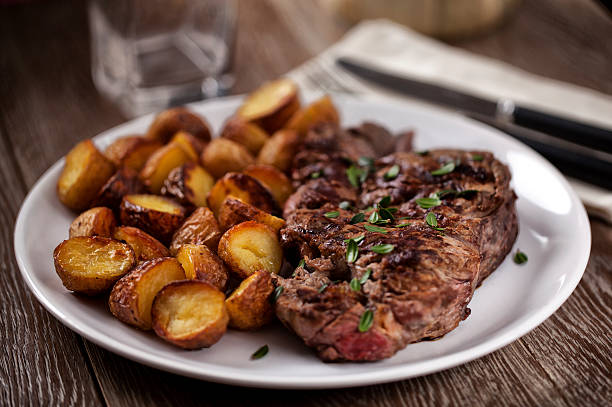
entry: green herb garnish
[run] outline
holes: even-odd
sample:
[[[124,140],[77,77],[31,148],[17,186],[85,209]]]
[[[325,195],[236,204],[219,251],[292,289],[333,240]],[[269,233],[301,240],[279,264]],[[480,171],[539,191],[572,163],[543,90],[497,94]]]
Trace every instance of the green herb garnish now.
[[[370,247],[370,251],[380,254],[386,254],[392,252],[394,248],[394,245],[388,244],[379,244],[381,245],[377,245]]]
[[[349,239],[347,245],[346,254],[346,258],[348,263],[352,263],[355,262],[358,256],[358,246],[357,242],[353,239]]]
[[[372,158],[363,156],[358,159],[358,164],[361,166],[365,166],[373,168],[374,166],[374,161]]]
[[[298,264],[297,267],[298,268],[302,267],[303,269],[305,266],[305,260],[303,259],[301,259]]]
[[[346,174],[348,179],[350,183],[353,187],[358,188],[360,187],[360,178],[363,171],[363,170],[354,165],[352,165],[346,170]]]
[[[483,161],[484,158],[483,155],[479,154],[476,154],[472,155],[472,160],[475,161]]]
[[[411,223],[404,223],[396,225],[393,227],[397,228],[401,228],[406,227],[411,225]]]
[[[319,171],[317,171],[310,174],[310,176],[311,179],[316,179],[320,177],[321,176],[321,172]]]
[[[372,272],[372,271],[369,267],[364,274],[363,274],[359,280],[360,284],[365,284],[365,283],[369,278]]]
[[[355,224],[363,222],[365,219],[365,214],[363,213],[357,213],[350,219],[349,223],[351,224]]]
[[[363,333],[368,331],[371,327],[373,322],[373,311],[369,309],[368,309],[361,316],[358,328],[359,332]]]
[[[352,238],[352,240],[356,241],[354,242],[358,244],[360,243],[365,239],[365,235],[361,235],[359,236]]]
[[[388,233],[388,230],[384,228],[372,225],[367,224],[363,227],[368,231],[373,232],[384,233],[384,234]]]
[[[399,173],[400,169],[399,165],[395,164],[384,174],[384,179],[387,180],[392,180],[392,179],[396,178]]]
[[[268,353],[269,349],[268,345],[265,345],[261,347],[251,355],[251,360],[255,360],[259,359],[263,357]]]
[[[339,206],[340,209],[346,210],[350,208],[350,202],[346,201],[341,201],[343,202],[340,202],[338,206]]]
[[[322,293],[328,286],[328,284],[326,283],[324,284],[319,288],[318,293]]]
[[[368,219],[368,222],[375,224],[379,221],[380,221],[380,217],[378,211],[373,211],[375,212],[372,212]]]
[[[437,218],[433,212],[429,212],[426,216],[426,222],[429,226],[434,227],[434,228],[438,226]]]
[[[456,166],[456,165],[454,161],[450,161],[438,169],[431,172],[431,175],[437,176],[442,175],[448,174],[454,171]]]
[[[378,213],[381,219],[384,220],[389,221],[389,222],[394,220],[394,217],[392,213],[389,209],[392,209],[390,208],[379,208],[378,211]]]
[[[275,303],[281,295],[284,290],[284,287],[282,286],[277,286],[274,291],[273,294],[272,299],[272,303]]]
[[[390,205],[391,201],[391,197],[388,195],[384,197],[378,202],[378,207],[386,208]]]
[[[421,208],[426,209],[427,209],[441,205],[442,202],[441,202],[440,198],[436,196],[437,197],[425,197],[416,199],[415,201]]]
[[[324,216],[331,219],[336,218],[339,216],[339,212],[337,211],[332,211],[325,213]]]
[[[349,283],[351,290],[352,290],[357,292],[361,290],[361,286],[360,282],[357,278],[353,278],[350,282],[350,285]]]
[[[514,262],[517,264],[523,264],[527,262],[528,260],[528,256],[524,253],[519,250],[517,250],[513,258]]]
[[[414,153],[421,156],[425,156],[429,154],[429,150],[421,150],[423,151],[418,151]]]

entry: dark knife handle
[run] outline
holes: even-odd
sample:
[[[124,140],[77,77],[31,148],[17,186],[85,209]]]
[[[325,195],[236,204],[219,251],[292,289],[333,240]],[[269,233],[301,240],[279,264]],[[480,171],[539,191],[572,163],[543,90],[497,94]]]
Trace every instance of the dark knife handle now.
[[[518,125],[529,128],[588,147],[612,153],[612,130],[605,129],[592,126],[579,122],[551,115],[524,107],[516,106],[513,112],[513,121]]]

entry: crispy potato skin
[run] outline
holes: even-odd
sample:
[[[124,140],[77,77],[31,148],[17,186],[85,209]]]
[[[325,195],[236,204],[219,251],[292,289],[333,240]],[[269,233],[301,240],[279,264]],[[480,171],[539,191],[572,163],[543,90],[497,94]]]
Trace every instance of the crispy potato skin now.
[[[86,209],[90,207],[99,190],[106,182],[110,178],[114,171],[114,165],[101,153],[100,153],[91,140],[85,140],[77,144],[67,155],[64,167],[57,183],[57,193],[60,200],[63,204],[72,209],[78,211]]]
[[[259,164],[271,165],[283,172],[287,172],[290,168],[293,160],[299,147],[300,141],[298,133],[293,130],[282,129],[276,132],[272,136],[264,145],[260,151],[256,161]]]
[[[170,142],[175,143],[182,147],[189,156],[194,162],[198,162],[200,154],[201,154],[204,148],[204,142],[187,132],[183,131],[178,131],[172,138]]]
[[[256,156],[261,148],[270,136],[265,131],[255,124],[249,122],[238,116],[232,117],[225,123],[220,137],[234,141],[244,146],[252,154]]]
[[[259,181],[264,187],[268,189],[275,199],[280,207],[282,208],[288,198],[294,191],[291,182],[287,176],[276,168],[272,166],[260,164],[258,165],[252,165],[246,168],[243,173],[252,177]]]
[[[117,281],[112,289],[109,299],[109,307],[112,314],[123,322],[144,330],[151,329],[151,306],[155,296],[166,284],[185,278],[184,272],[181,266],[175,258],[165,257],[142,262],[126,275]]]
[[[150,260],[157,258],[170,256],[169,250],[160,242],[152,236],[137,228],[129,226],[121,226],[114,229],[113,238],[117,240],[122,241],[130,245],[134,251],[138,262]]]
[[[139,176],[148,189],[155,194],[159,194],[165,180],[173,169],[186,163],[191,160],[189,156],[182,147],[174,143],[170,143],[156,151],[151,155],[140,172]]]
[[[295,113],[288,122],[285,127],[296,131],[300,137],[300,139],[304,139],[308,131],[315,125],[321,123],[332,123],[338,125],[340,121],[338,112],[329,95],[326,95]]]
[[[188,279],[194,279],[206,282],[212,285],[221,291],[226,290],[229,277],[229,273],[222,260],[205,245],[186,244],[181,246],[176,255],[177,260],[181,263]]]
[[[136,171],[128,167],[122,167],[103,185],[93,203],[96,206],[105,206],[111,208],[119,215],[119,209],[123,196],[133,194],[141,194],[146,192],[146,188],[140,180]]]
[[[218,254],[219,256],[236,276],[243,279],[259,270],[264,270],[271,273],[278,273],[282,265],[283,255],[281,247],[277,236],[268,226],[252,221],[247,221],[234,226],[225,232],[219,241]]]
[[[63,284],[68,290],[91,296],[107,292],[113,285],[117,281],[132,268],[136,260],[134,252],[129,245],[109,238],[97,236],[78,236],[64,241],[56,247],[53,254],[55,269]]]
[[[209,208],[199,207],[191,214],[174,234],[170,246],[170,252],[174,255],[177,253],[181,245],[188,244],[192,244],[205,245],[211,250],[216,252],[219,240],[222,234],[218,223],[214,215]]]
[[[210,284],[196,280],[184,280],[170,283],[157,294],[153,303],[152,310],[153,329],[158,336],[167,341],[184,349],[198,349],[211,346],[220,340],[226,331],[229,318],[224,301],[225,295]],[[202,307],[207,307],[207,313],[200,312]],[[190,324],[189,328],[186,333],[185,324]]]
[[[272,214],[279,214],[280,210],[277,203],[269,191],[258,181],[254,178],[244,174],[238,173],[228,173],[223,178],[219,179],[210,191],[207,199],[209,208],[217,215],[222,204],[226,197],[231,195],[254,206],[259,209]]]
[[[123,199],[120,208],[120,218],[123,225],[136,227],[150,234],[163,243],[167,243],[171,241],[173,234],[181,225],[185,218],[186,212],[185,208],[171,199],[153,195],[149,195],[153,199],[166,201],[171,205],[176,208],[176,212],[171,213],[154,209],[134,202],[134,197],[141,197],[146,195],[126,195]]]
[[[82,213],[71,223],[69,231],[69,237],[71,238],[79,236],[94,236],[111,237],[116,226],[116,220],[112,210],[105,207],[94,207]]]
[[[187,208],[193,208],[207,205],[206,199],[215,182],[213,177],[200,166],[192,162],[190,162],[172,170],[165,181],[161,190],[161,194],[175,199]]]
[[[162,143],[167,143],[178,131],[184,131],[189,133],[204,142],[209,142],[211,138],[211,134],[210,127],[204,119],[184,107],[177,107],[163,111],[157,115],[147,131],[146,138],[158,141]]]
[[[201,156],[201,161],[205,169],[216,178],[220,178],[225,174],[229,172],[240,172],[249,165],[254,163],[255,159],[247,149],[242,145],[234,141],[224,138],[217,138],[210,142],[204,150]]]
[[[249,95],[237,112],[237,115],[256,124],[270,134],[282,128],[291,117],[300,107],[298,91],[297,85],[287,78],[282,78],[277,80],[265,83]],[[253,105],[257,105],[257,109],[253,109]]]
[[[163,146],[160,142],[153,140],[148,140],[141,136],[127,136],[116,140],[107,147],[103,154],[117,167],[127,167],[139,172],[152,153]]]
[[[270,302],[270,296],[274,290],[270,273],[266,271],[261,270],[252,274],[240,283],[239,287],[225,300],[230,319],[229,326],[241,330],[255,330],[259,329],[271,321],[274,315],[273,307]]]
[[[221,228],[224,231],[240,223],[252,220],[264,224],[272,229],[277,235],[286,222],[281,218],[276,217],[266,212],[262,211],[247,203],[241,201],[230,196],[228,196],[224,201],[219,211],[218,221]]]

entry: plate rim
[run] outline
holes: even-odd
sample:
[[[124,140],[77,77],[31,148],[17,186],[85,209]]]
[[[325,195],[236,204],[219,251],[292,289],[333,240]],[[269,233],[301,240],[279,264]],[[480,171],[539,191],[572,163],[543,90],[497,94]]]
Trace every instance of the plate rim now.
[[[590,256],[591,242],[590,224],[585,208],[573,189],[562,174],[542,156],[529,147],[492,127],[453,112],[443,111],[424,105],[415,105],[398,101],[390,101],[374,97],[351,97],[340,95],[331,96],[342,103],[372,104],[404,106],[415,113],[430,116],[441,115],[494,133],[514,143],[536,155],[541,163],[546,166],[560,181],[578,211],[577,215],[583,225],[585,251],[577,261],[577,267],[581,270],[563,285],[564,289],[528,317],[512,321],[511,325],[505,325],[502,332],[499,336],[464,350],[410,364],[410,369],[418,372],[406,372],[407,367],[403,365],[391,366],[383,370],[344,374],[325,378],[311,377],[288,378],[283,376],[257,375],[252,373],[240,374],[233,372],[221,372],[209,373],[200,368],[196,371],[188,366],[184,366],[139,349],[126,348],[117,340],[68,317],[54,304],[50,302],[36,285],[26,267],[25,248],[23,244],[25,240],[25,214],[35,202],[31,200],[32,193],[51,176],[58,166],[63,165],[65,155],[49,167],[31,187],[21,204],[15,223],[13,236],[14,252],[21,275],[38,301],[61,323],[102,348],[136,362],[162,370],[185,376],[214,382],[247,387],[285,389],[321,389],[362,386],[402,380],[425,375],[444,370],[475,360],[502,348],[532,331],[558,310],[574,291],[582,278]],[[132,125],[136,121],[144,121],[153,117],[153,112],[127,121],[97,134],[93,139],[99,141],[118,131],[125,126]],[[201,101],[186,105],[199,109],[206,105],[222,102],[233,103],[244,98],[244,94]]]

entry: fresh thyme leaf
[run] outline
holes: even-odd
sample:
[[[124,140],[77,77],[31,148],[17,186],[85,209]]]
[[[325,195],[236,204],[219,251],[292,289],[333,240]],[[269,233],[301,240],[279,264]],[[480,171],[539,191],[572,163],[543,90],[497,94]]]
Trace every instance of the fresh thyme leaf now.
[[[350,208],[350,202],[346,201],[341,201],[343,202],[340,202],[338,206],[339,206],[340,209],[346,210]]]
[[[390,221],[394,220],[394,217],[391,211],[388,210],[388,208],[379,208],[378,211],[378,213],[381,219]]]
[[[356,244],[358,244],[365,239],[365,235],[362,235],[358,236],[351,239],[354,240]]]
[[[321,172],[319,171],[317,171],[310,174],[311,179],[316,179],[320,177],[321,176]]]
[[[456,165],[454,161],[450,161],[438,169],[431,172],[431,175],[437,176],[451,173],[455,169]]]
[[[368,268],[364,274],[363,274],[359,280],[359,283],[363,285],[369,278],[372,272],[371,268]]]
[[[322,293],[328,286],[328,284],[326,283],[324,284],[319,288],[318,293]]]
[[[268,353],[269,349],[269,348],[267,344],[261,347],[251,355],[251,360],[255,360],[259,359],[263,357]]]
[[[423,151],[418,151],[414,153],[421,156],[425,156],[429,154],[429,150],[421,150]]]
[[[434,196],[440,199],[442,199],[450,195],[455,195],[459,192],[458,191],[450,189],[446,189],[448,190],[442,190],[435,193]]]
[[[382,208],[386,208],[390,205],[391,201],[391,197],[388,195],[384,197],[378,202],[378,206]]]
[[[517,250],[515,254],[513,259],[516,264],[523,264],[527,262],[528,260],[528,256],[524,253],[519,250]]]
[[[272,299],[272,303],[275,303],[281,295],[284,289],[284,287],[282,286],[277,286],[274,291],[273,294]]]
[[[349,223],[352,224],[360,223],[364,221],[365,219],[365,214],[363,213],[357,213],[350,219]]]
[[[399,173],[400,169],[399,165],[395,164],[384,174],[384,179],[387,180],[392,180],[392,179],[396,178]]]
[[[434,228],[438,226],[437,218],[433,212],[429,212],[426,217],[426,223],[430,226]]]
[[[441,201],[439,197],[423,197],[415,200],[415,201],[421,208],[426,209],[427,209],[441,205]]]
[[[348,179],[350,183],[353,187],[358,188],[360,187],[360,179],[362,175],[363,171],[363,170],[354,165],[352,165],[346,170],[346,174]]]
[[[346,258],[348,263],[352,263],[355,262],[358,256],[358,250],[357,241],[356,243],[354,239],[349,239],[347,246],[346,254]]]
[[[369,250],[379,254],[386,254],[392,252],[394,248],[394,245],[388,244],[381,244],[379,245],[371,246]]]
[[[472,155],[472,160],[475,161],[483,161],[484,158],[483,155],[479,154],[476,154]]]
[[[363,156],[358,159],[358,164],[361,166],[365,166],[373,168],[374,166],[374,161],[372,158]]]
[[[384,228],[368,224],[367,224],[363,227],[368,231],[373,232],[384,233],[384,234],[388,233],[388,230]]]
[[[392,214],[397,212],[398,210],[398,208],[392,207],[389,207],[385,208],[388,212]]]
[[[361,316],[358,328],[359,332],[363,333],[368,331],[371,327],[373,322],[373,311],[369,309],[368,309]]]
[[[339,216],[339,212],[337,211],[331,211],[326,213],[323,215],[327,218],[337,218]]]
[[[401,224],[395,225],[396,228],[401,228],[406,227],[411,225],[411,223],[403,223]]]
[[[375,212],[372,212],[368,219],[368,223],[369,222],[373,224],[377,223],[380,219],[380,217],[378,211],[373,211]]]
[[[466,198],[474,195],[480,191],[476,190],[464,190],[457,193],[457,197],[462,197]]]
[[[398,218],[398,220],[404,220],[413,219],[409,216],[406,216]]]
[[[357,292],[361,290],[361,286],[360,282],[357,278],[353,278],[350,282],[350,285],[349,283],[351,290],[352,290]]]
[[[303,259],[301,259],[298,264],[297,267],[298,268],[302,267],[303,269],[305,266],[305,260]]]

